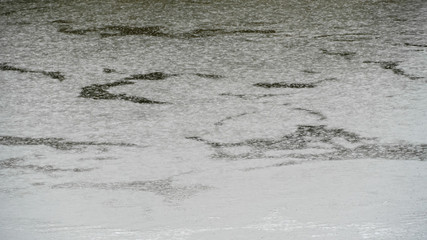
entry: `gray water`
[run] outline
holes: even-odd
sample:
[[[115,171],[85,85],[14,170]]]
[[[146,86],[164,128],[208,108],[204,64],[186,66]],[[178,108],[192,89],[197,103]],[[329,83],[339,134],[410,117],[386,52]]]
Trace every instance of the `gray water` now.
[[[427,108],[427,3],[422,0],[355,0],[293,1],[289,0],[241,1],[167,0],[157,1],[12,1],[2,0],[0,4],[0,115],[0,239],[240,239],[311,239],[425,239],[427,232],[426,190],[422,190],[426,180]],[[374,208],[352,222],[353,213],[362,203],[344,207],[348,213],[334,221],[332,216],[322,215],[321,209],[343,210],[326,203],[315,207],[316,224],[301,217],[310,215],[313,209],[304,209],[283,221],[272,228],[262,227],[261,219],[277,219],[278,211],[292,202],[281,202],[285,196],[282,184],[278,184],[277,174],[284,183],[295,179],[294,190],[306,180],[305,173],[298,178],[282,177],[283,172],[314,171],[329,167],[351,182],[361,176],[372,177],[370,164],[384,171],[375,172],[386,186],[397,178],[397,168],[410,180],[397,183],[410,185],[411,193],[402,185],[396,185],[386,199],[357,196],[371,206],[393,201],[388,210]],[[363,172],[354,176],[347,172],[347,163]],[[310,198],[310,193],[301,193],[297,198]],[[346,180],[328,179],[324,184]],[[337,194],[340,203],[349,200]],[[338,194],[348,190],[334,188]],[[366,187],[376,184],[367,180]]]

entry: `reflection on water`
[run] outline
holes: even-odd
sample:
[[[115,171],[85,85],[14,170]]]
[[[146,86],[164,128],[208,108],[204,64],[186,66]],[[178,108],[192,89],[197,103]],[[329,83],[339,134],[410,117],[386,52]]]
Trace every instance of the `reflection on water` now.
[[[402,235],[418,239],[425,234],[425,216],[410,219],[411,226],[401,229],[401,216],[424,211],[425,191],[416,191],[426,177],[422,170],[426,159],[426,79],[427,75],[426,40],[427,5],[425,1],[338,0],[304,1],[289,0],[243,1],[176,0],[168,1],[62,1],[0,1],[0,115],[0,203],[0,239],[62,239],[66,230],[75,239],[181,239],[211,239],[212,232],[228,238],[242,235],[246,239],[269,236],[272,240],[291,235],[295,239],[342,237],[349,239],[388,239]],[[348,203],[346,185],[359,183],[358,178],[370,179],[355,198],[358,202]],[[329,200],[292,216],[290,209],[317,203],[292,200],[310,197]],[[340,182],[344,185],[323,188],[323,195],[310,187],[308,172],[316,177],[321,187]],[[331,174],[323,173],[328,166],[341,180],[322,181]],[[271,211],[280,212],[279,223],[270,223]],[[349,222],[351,211],[363,212],[360,218]],[[339,213],[339,217],[325,220],[326,212]],[[348,173],[346,169],[347,163],[359,171]],[[303,173],[293,185],[292,174]],[[413,197],[411,203],[404,199],[407,194]]]

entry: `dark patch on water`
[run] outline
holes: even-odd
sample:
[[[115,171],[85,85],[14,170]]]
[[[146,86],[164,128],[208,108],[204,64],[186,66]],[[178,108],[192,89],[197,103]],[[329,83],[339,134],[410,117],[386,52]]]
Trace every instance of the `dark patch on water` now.
[[[427,159],[427,145],[397,144],[382,145],[376,144],[365,144],[351,150],[347,149],[342,150],[336,154],[331,156],[324,156],[332,160],[338,159],[349,156],[352,158],[364,158],[369,157],[374,158],[397,159],[415,159],[423,161]]]
[[[85,98],[93,99],[98,100],[123,100],[141,104],[165,104],[165,102],[161,102],[152,100],[142,97],[135,96],[131,96],[124,94],[114,94],[107,91],[109,88],[117,86],[134,84],[134,82],[129,81],[125,80],[122,80],[111,83],[103,84],[94,84],[89,86],[83,87],[81,91],[79,96]]]
[[[303,111],[313,115],[315,115],[319,117],[319,120],[323,120],[327,119],[325,115],[320,112],[315,111],[307,109],[301,108],[293,108],[294,110]]]
[[[114,157],[104,157],[98,156],[100,157],[95,157],[81,158],[78,160],[83,161],[91,160],[100,161],[104,161],[115,160],[118,158]]]
[[[243,99],[247,99],[247,95],[249,94],[238,94],[226,93],[222,93],[218,95],[223,96],[230,96],[239,98]]]
[[[355,56],[356,54],[356,52],[347,52],[349,51],[337,52],[329,51],[325,49],[319,49],[321,50],[323,54],[335,56],[339,56],[343,57],[348,60]]]
[[[166,197],[171,198],[185,198],[195,194],[200,191],[210,189],[210,187],[198,184],[194,185],[186,186],[179,186],[172,184],[172,180],[170,178],[166,179],[147,181],[118,182],[102,183],[80,182],[75,182],[59,184],[52,186],[52,188],[57,188],[61,189],[63,188],[72,189],[87,188],[91,189],[112,190],[123,190],[140,191],[149,192]]]
[[[33,183],[30,185],[37,186],[42,186],[46,184],[42,182],[35,182],[37,183]]]
[[[0,169],[14,169],[29,170],[37,172],[51,173],[54,172],[85,172],[93,170],[92,168],[74,168],[70,169],[58,168],[51,165],[47,165],[41,166],[32,164],[28,164],[24,165],[19,163],[25,162],[24,161],[24,159],[20,158],[9,158],[11,159],[7,159],[0,161]]]
[[[312,71],[314,70],[305,69],[303,70],[302,71],[302,72],[310,74],[317,74],[320,72]]]
[[[274,30],[257,30],[249,29],[235,30],[215,29],[196,29],[194,30],[183,34],[183,37],[188,38],[196,38],[209,37],[221,35],[244,34],[272,34],[277,32]]]
[[[266,88],[313,88],[317,86],[318,84],[329,81],[335,81],[338,79],[334,78],[326,78],[328,79],[321,80],[311,83],[288,83],[284,82],[268,83],[258,83],[254,84],[254,86]]]
[[[119,26],[115,25],[117,26],[111,25],[113,26],[107,26],[102,28],[98,28],[98,31],[100,31],[100,36],[103,37],[119,36],[136,35],[143,35],[159,37],[164,37],[169,36],[163,32],[162,31],[163,27],[159,26],[151,26],[139,27]]]
[[[360,37],[354,38],[355,37],[351,38],[338,38],[332,39],[332,41],[341,42],[352,42],[361,41],[372,40],[372,38],[364,37]]]
[[[404,22],[408,21],[408,19],[400,18],[395,18],[392,20],[399,22]]]
[[[218,79],[223,78],[223,76],[222,75],[210,74],[195,73],[195,75],[203,78]]]
[[[374,34],[369,33],[365,33],[361,32],[359,33],[343,33],[339,34],[341,33],[333,34],[326,34],[314,36],[314,38],[324,38],[335,37],[340,36],[338,37],[347,36],[370,36]]]
[[[412,80],[414,80],[422,78],[423,77],[418,77],[408,74],[403,70],[399,68],[398,67],[399,63],[398,62],[386,61],[365,61],[362,63],[370,63],[379,64],[380,67],[387,70],[391,70],[394,74],[406,77]]]
[[[17,146],[28,145],[26,146],[39,145],[43,145],[55,148],[61,150],[69,150],[79,146],[137,146],[133,144],[123,143],[96,142],[76,141],[67,141],[62,138],[36,138],[24,137],[4,136],[0,136],[0,145]]]
[[[0,70],[5,71],[17,71],[23,73],[27,73],[32,71],[22,68],[15,67],[13,66],[7,65],[7,63],[1,63],[0,66]]]
[[[103,72],[106,73],[113,73],[117,71],[115,69],[107,68],[103,68]]]
[[[256,167],[252,167],[243,169],[241,170],[246,172],[249,171],[264,169],[274,167],[282,167],[295,165],[302,164],[308,161],[303,160],[299,161],[291,160],[286,160],[286,161],[269,165],[265,166]]]
[[[54,72],[38,70],[31,70],[23,68],[16,67],[9,65],[6,63],[0,63],[0,70],[3,71],[16,71],[22,73],[39,73],[54,79],[56,79],[60,81],[63,81],[65,78],[66,77],[59,72]]]
[[[23,160],[22,158],[8,158],[10,159],[1,160],[0,163],[0,169],[11,168],[12,168],[20,162],[24,161]]]
[[[237,94],[227,93],[223,93],[218,95],[222,96],[226,96],[235,97],[245,100],[250,100],[266,98],[271,97],[282,96],[286,96],[290,94]]]
[[[0,14],[1,15],[6,16],[17,13],[28,11],[36,10],[45,9],[49,7],[31,7],[33,8],[28,8],[17,10],[13,10],[1,13]]]
[[[244,116],[251,114],[257,113],[255,112],[249,112],[251,113],[245,112],[247,113],[244,113],[232,116],[227,117],[213,124],[216,126],[222,126],[226,121],[231,120]]]
[[[406,46],[410,46],[417,47],[426,48],[427,46],[427,44],[419,44],[409,43],[405,42],[404,45]]]
[[[177,74],[168,74],[161,72],[151,72],[153,73],[141,74],[136,74],[132,75],[129,77],[125,78],[125,80],[163,80],[170,77],[179,75]]]
[[[274,83],[257,83],[253,85],[257,87],[270,88],[312,88],[316,87],[316,84],[310,83],[291,83],[281,82],[278,82]]]
[[[56,20],[55,22],[65,24],[58,28],[58,32],[68,34],[81,35],[85,35],[88,33],[95,33],[102,37],[128,36],[129,35],[141,35],[158,37],[177,38],[198,38],[215,36],[219,35],[242,34],[270,34],[277,32],[274,30],[244,29],[236,30],[214,29],[196,29],[188,32],[182,33],[176,33],[174,34],[165,32],[163,26],[154,26],[134,27],[118,25],[112,25],[101,27],[86,28],[76,29],[69,25],[67,21]]]
[[[314,36],[314,38],[330,38],[331,41],[353,42],[358,41],[372,40],[372,38],[373,34],[367,33],[345,33],[341,34],[327,34]],[[334,55],[338,55],[336,54],[331,54]],[[321,49],[322,51],[324,50],[322,49]],[[371,37],[366,37],[369,36]]]
[[[377,139],[361,137],[357,134],[338,128],[328,128],[324,125],[301,125],[292,133],[288,134],[276,139],[251,139],[240,142],[231,143],[217,142],[211,141],[198,137],[187,137],[189,139],[205,143],[216,150],[215,157],[235,159],[235,158],[255,158],[270,157],[267,152],[272,151],[290,150],[285,154],[281,154],[278,158],[288,157],[312,160],[336,160],[349,159],[378,158],[402,160],[419,160],[423,161],[427,160],[427,144],[418,145],[410,144],[385,144],[375,143]],[[235,155],[224,152],[224,148],[244,146],[252,148],[244,157],[241,155]],[[316,149],[322,152],[317,154],[310,153],[310,149]],[[303,150],[308,151],[305,154]]]
[[[68,25],[62,26],[58,29],[58,33],[59,32],[67,34],[81,35],[85,35],[88,33],[95,33],[102,37],[124,36],[131,35],[144,35],[149,36],[164,37],[169,36],[162,32],[163,27],[159,26],[132,27],[126,26],[113,25],[102,27],[97,28],[93,28],[75,29]]]
[[[169,74],[161,72],[151,72],[153,73],[141,74],[136,74],[132,75],[129,77],[125,78],[125,80],[164,80],[170,77],[177,76],[181,75],[179,74]],[[214,74],[209,74],[197,73],[192,74],[202,78],[218,79],[223,78],[223,76]]]
[[[88,98],[98,100],[123,100],[141,104],[166,104],[166,102],[155,101],[142,97],[134,96],[130,96],[126,94],[115,94],[108,92],[108,88],[124,85],[130,85],[136,83],[130,80],[138,80],[157,81],[164,80],[170,77],[181,75],[179,74],[171,74],[160,72],[150,72],[152,73],[140,74],[135,74],[118,81],[112,83],[100,84],[94,84],[89,86],[83,87],[81,91],[79,96],[84,98]],[[195,73],[193,74],[203,78],[208,78],[215,79],[223,77],[219,75]],[[104,68],[104,72],[111,72],[114,70]]]
[[[274,30],[258,30],[246,29],[242,29],[244,30],[239,30],[231,31],[231,33],[248,33],[265,34],[272,34],[277,32]]]
[[[58,29],[58,32],[66,34],[83,35],[84,35],[90,32],[95,32],[98,30],[94,29],[73,29],[67,26],[63,26]]]
[[[211,146],[212,147],[216,148],[223,147],[236,146],[240,146],[240,144],[238,143],[222,143],[209,141],[200,137],[194,136],[192,137],[186,137],[186,139],[193,140],[197,141],[202,142]]]
[[[66,24],[70,24],[73,22],[69,20],[59,19],[57,20],[51,21],[51,23],[55,23]]]
[[[198,0],[187,0],[186,2],[193,4],[201,4],[208,5],[212,3],[210,1]]]
[[[0,13],[0,16],[8,16],[17,12],[19,11],[13,10],[11,11],[9,11]]]
[[[59,72],[52,72],[38,71],[41,73],[54,79],[59,79],[57,80],[62,81],[66,78]]]

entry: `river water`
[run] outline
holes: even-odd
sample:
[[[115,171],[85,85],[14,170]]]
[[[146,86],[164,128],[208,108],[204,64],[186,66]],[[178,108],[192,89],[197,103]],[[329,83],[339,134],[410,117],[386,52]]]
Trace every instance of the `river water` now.
[[[177,0],[141,1],[127,0],[83,1],[47,0],[21,1],[1,0],[0,5],[0,82],[0,239],[425,239],[427,235],[427,192],[424,187],[427,180],[427,53],[427,3],[422,0],[343,0],[297,1],[289,0],[241,1]]]

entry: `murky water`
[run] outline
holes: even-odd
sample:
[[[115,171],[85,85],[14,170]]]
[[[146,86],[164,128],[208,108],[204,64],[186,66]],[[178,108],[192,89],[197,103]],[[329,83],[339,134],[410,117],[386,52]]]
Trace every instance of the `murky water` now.
[[[4,1],[0,2],[0,115],[0,239],[285,239],[424,239],[427,234],[426,180],[427,138],[427,3],[422,0],[294,1],[290,0],[242,1],[167,0],[155,1]]]

